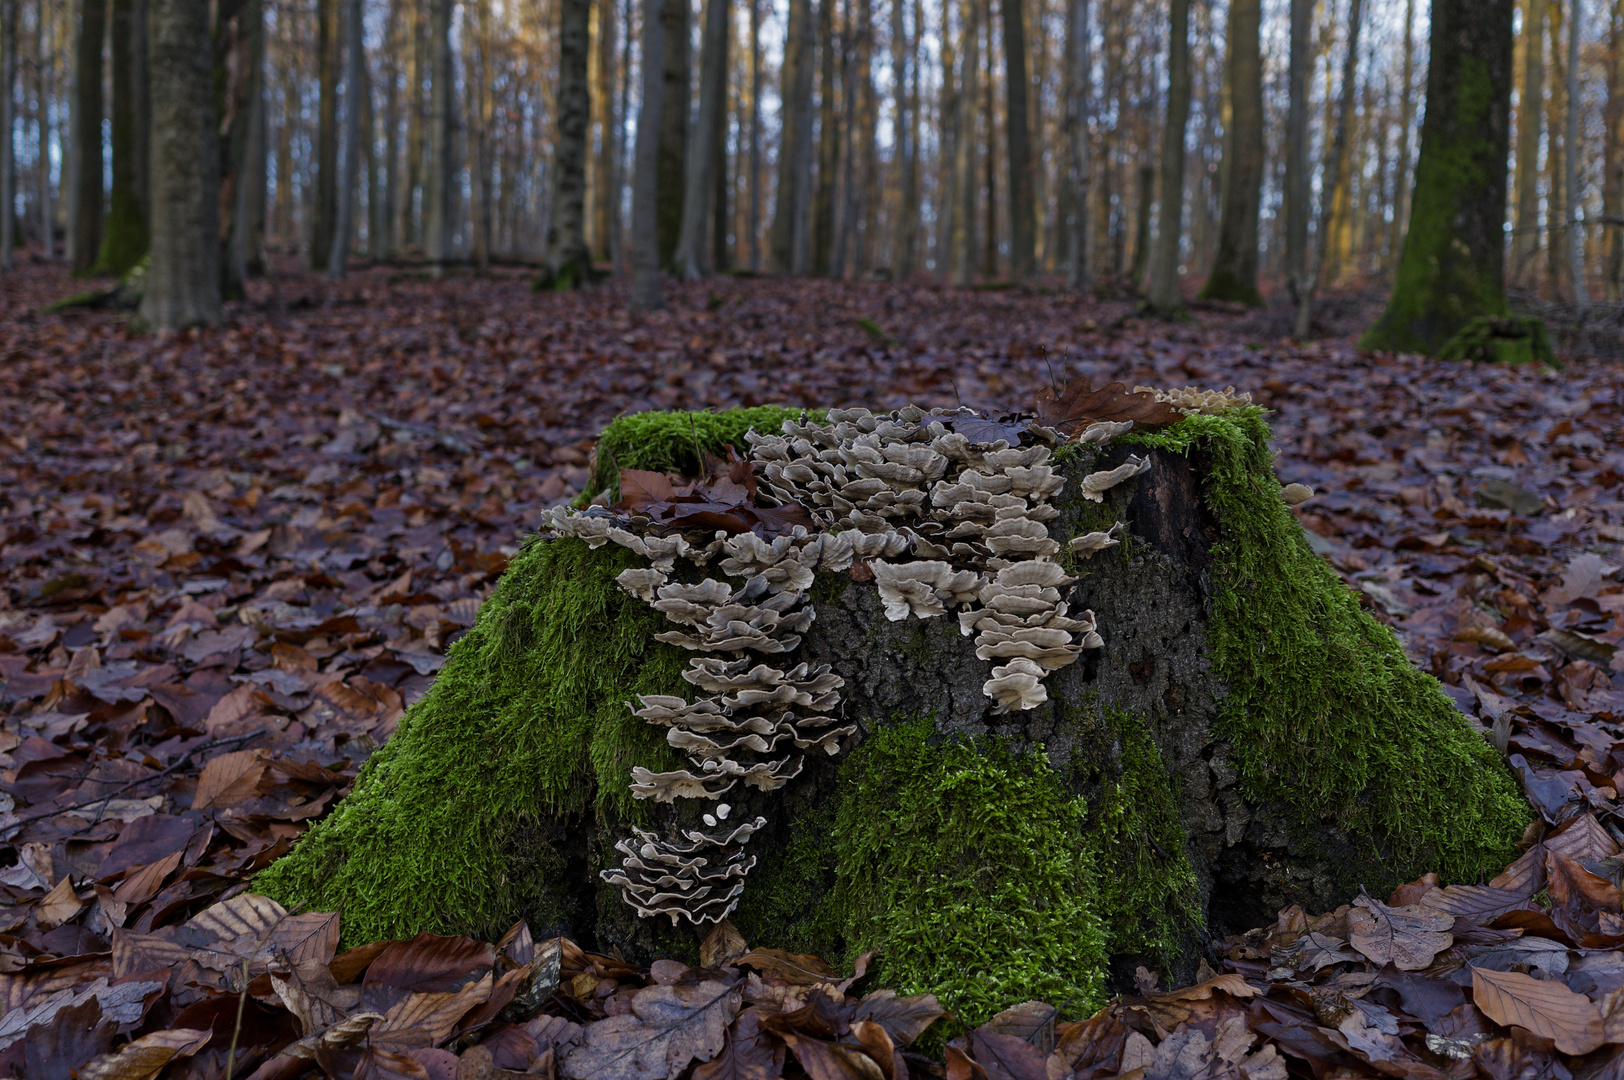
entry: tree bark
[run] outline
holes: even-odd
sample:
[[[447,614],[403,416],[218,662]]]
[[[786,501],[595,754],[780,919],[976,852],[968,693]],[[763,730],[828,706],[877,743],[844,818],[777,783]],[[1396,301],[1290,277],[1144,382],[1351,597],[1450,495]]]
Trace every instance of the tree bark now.
[[[728,0],[706,0],[702,38],[698,113],[687,163],[680,233],[673,260],[677,274],[685,280],[698,280],[704,277],[704,249],[709,236],[707,230],[714,198],[715,163],[714,144],[719,133],[718,120],[725,107],[727,76],[725,64],[726,38],[729,13]]]
[[[465,54],[469,96],[468,110],[471,122],[471,146],[469,150],[470,185],[473,191],[472,236],[471,249],[474,264],[482,270],[489,266],[493,241],[495,186],[492,145],[493,96],[491,86],[493,66],[491,62],[492,40],[490,0],[475,0],[464,5]]]
[[[755,274],[762,269],[760,246],[761,210],[761,114],[760,101],[763,84],[761,72],[761,6],[766,0],[745,0],[749,5],[749,31],[750,37],[749,70],[750,96],[748,146],[748,208],[745,222],[747,237],[749,268]]]
[[[836,0],[818,0],[817,14],[819,61],[819,130],[816,183],[813,206],[812,242],[810,258],[810,271],[814,276],[829,277],[832,271],[835,218],[835,192],[839,155],[838,126],[836,122],[835,79],[835,43],[833,11]]]
[[[120,276],[139,262],[147,250],[146,216],[140,192],[138,134],[148,119],[137,110],[143,96],[136,82],[145,72],[135,61],[135,53],[142,37],[136,22],[143,15],[138,0],[111,0],[111,23],[110,46],[112,75],[111,118],[111,183],[101,245],[94,273]]]
[[[1568,298],[1570,286],[1566,242],[1570,214],[1567,202],[1566,165],[1567,132],[1565,120],[1567,111],[1567,58],[1562,39],[1565,11],[1562,0],[1547,0],[1546,25],[1549,47],[1547,68],[1549,89],[1546,99],[1546,127],[1547,141],[1545,191],[1547,221],[1546,266],[1552,292],[1559,298]]]
[[[959,77],[955,96],[953,186],[957,202],[954,208],[949,244],[949,271],[952,284],[963,287],[969,284],[973,274],[977,196],[976,166],[978,147],[977,114],[979,103],[978,83],[980,63],[977,0],[959,0]]]
[[[1391,299],[1381,320],[1362,339],[1365,347],[1434,353],[1475,317],[1507,314],[1503,275],[1513,37],[1513,0],[1433,0],[1427,96],[1410,220]]]
[[[1322,179],[1322,203],[1319,224],[1312,247],[1311,266],[1297,298],[1295,334],[1299,340],[1306,340],[1311,332],[1314,299],[1321,279],[1328,251],[1332,245],[1331,226],[1338,208],[1338,196],[1346,197],[1344,169],[1349,129],[1353,111],[1358,65],[1358,46],[1362,21],[1363,0],[1351,0],[1349,19],[1349,35],[1343,66],[1335,132],[1328,148]]]
[[[1313,62],[1312,37],[1314,0],[1290,0],[1290,43],[1288,77],[1289,100],[1286,127],[1284,198],[1285,224],[1284,273],[1295,304],[1307,268],[1310,178],[1308,127],[1311,69]]]
[[[1019,283],[1030,279],[1035,269],[1035,212],[1032,156],[1029,130],[1027,54],[1022,0],[1000,0],[1002,13],[1006,87],[1006,132],[1009,172],[1009,201],[1011,248],[1010,263],[1012,278]]]
[[[1148,311],[1163,316],[1174,316],[1183,310],[1180,269],[1185,165],[1185,137],[1190,101],[1189,37],[1188,32],[1189,0],[1170,0],[1167,107],[1161,152],[1160,186],[1155,249],[1146,301]]]
[[[616,103],[614,90],[617,54],[617,30],[618,14],[615,0],[597,0],[597,84],[594,104],[599,114],[599,138],[595,176],[597,187],[594,199],[593,248],[606,262],[612,258],[612,218],[618,207],[618,190],[615,186],[616,174]]]
[[[0,0],[0,271],[14,270],[15,216],[14,108],[17,60],[17,0]]]
[[[893,91],[893,159],[899,175],[891,270],[895,281],[911,275],[918,217],[916,159],[910,140],[914,127],[910,114],[911,101],[908,87],[909,55],[905,0],[891,0],[891,32]]]
[[[450,31],[453,0],[428,0],[429,95],[428,124],[428,167],[423,188],[423,253],[436,277],[445,273],[453,256],[454,142],[455,109]]]
[[[1092,184],[1090,139],[1093,65],[1091,47],[1090,0],[1067,0],[1065,81],[1066,85],[1065,125],[1069,155],[1069,219],[1060,224],[1066,231],[1067,276],[1070,287],[1077,292],[1086,291],[1090,283],[1090,219]]]
[[[1392,219],[1387,261],[1383,269],[1389,271],[1395,266],[1409,209],[1411,173],[1411,130],[1414,120],[1413,64],[1414,44],[1413,28],[1415,0],[1406,0],[1403,49],[1400,125],[1395,171],[1395,188],[1392,206]]]
[[[1607,97],[1604,112],[1604,163],[1603,208],[1605,244],[1604,285],[1606,298],[1610,301],[1624,300],[1624,0],[1614,0],[1610,21],[1607,58]]]
[[[1540,135],[1544,113],[1544,0],[1523,0],[1523,89],[1517,104],[1517,234],[1512,242],[1512,282],[1524,285],[1536,271],[1536,259],[1540,253]]]
[[[1226,132],[1221,216],[1216,260],[1201,297],[1259,306],[1263,303],[1257,287],[1259,206],[1264,164],[1262,65],[1260,44],[1261,0],[1233,0],[1229,11],[1227,73],[1231,109]]]
[[[1582,137],[1580,76],[1581,59],[1582,0],[1571,0],[1567,65],[1566,167],[1565,180],[1569,220],[1565,231],[1568,274],[1576,303],[1583,305],[1589,300],[1584,270],[1584,236],[1581,220],[1582,193],[1579,154]]]
[[[228,141],[225,183],[229,185],[221,201],[223,211],[229,213],[222,264],[222,294],[227,297],[241,297],[244,280],[263,274],[267,140],[264,78],[265,26],[262,0],[247,0],[234,18],[227,96],[233,114],[225,127]]]
[[[32,58],[34,62],[34,92],[37,147],[44,148],[50,146],[52,130],[50,111],[46,105],[51,96],[50,65],[45,62],[45,50],[43,44],[44,0],[37,0],[32,47]],[[55,260],[55,217],[49,153],[41,152],[36,155],[35,185],[37,190],[38,214],[38,229],[42,243],[42,254],[47,263]]]
[[[310,247],[310,268],[315,271],[325,271],[329,266],[337,226],[340,134],[339,127],[339,88],[342,64],[342,0],[316,0],[317,32],[316,55],[319,95],[317,131],[315,137],[315,160],[314,193]]]
[[[149,45],[152,122],[151,157],[151,258],[139,316],[155,330],[166,331],[217,323],[221,316],[219,218],[219,158],[208,0],[149,0]]]
[[[632,199],[633,276],[630,303],[634,310],[650,311],[663,307],[661,268],[657,238],[660,127],[656,119],[662,116],[665,79],[663,64],[651,63],[649,58],[664,56],[663,0],[644,0],[641,37],[642,75],[641,100],[636,136]]]
[[[348,256],[355,230],[355,208],[358,197],[361,138],[362,97],[365,92],[364,67],[364,33],[362,0],[345,0],[344,28],[345,88],[342,170],[338,183],[332,239],[326,266],[327,280],[343,280],[346,274]]]
[[[592,262],[585,234],[587,131],[590,118],[588,67],[590,0],[560,0],[560,55],[554,159],[555,200],[551,227],[548,238],[549,262],[553,289],[566,290],[589,284]]]
[[[782,114],[775,207],[769,237],[769,271],[775,274],[801,273],[804,256],[803,225],[809,194],[810,164],[813,16],[811,0],[789,0],[784,57],[781,69],[780,92]]]
[[[75,69],[73,121],[73,218],[71,264],[75,275],[90,274],[94,269],[100,252],[104,210],[102,133],[103,105],[103,45],[106,35],[106,0],[80,0]]]
[[[690,116],[692,85],[691,58],[691,0],[666,0],[662,16],[664,23],[664,87],[660,128],[660,142],[657,234],[662,265],[675,269],[675,253],[681,231],[686,189],[687,156],[690,150]]]

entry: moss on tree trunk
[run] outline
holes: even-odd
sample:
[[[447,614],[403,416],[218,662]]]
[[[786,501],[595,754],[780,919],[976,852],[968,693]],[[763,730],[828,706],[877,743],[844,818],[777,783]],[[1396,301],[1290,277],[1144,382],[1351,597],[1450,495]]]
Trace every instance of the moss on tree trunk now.
[[[1477,317],[1501,318],[1509,314],[1503,283],[1513,43],[1513,0],[1433,0],[1426,104],[1408,227],[1390,301],[1380,321],[1365,334],[1362,347],[1438,355],[1448,342]]]
[[[814,759],[783,789],[728,796],[741,820],[761,814],[769,823],[748,845],[757,860],[733,920],[752,943],[848,959],[876,947],[879,977],[905,990],[934,990],[971,1020],[1036,994],[1084,1013],[1140,962],[1181,978],[1194,970],[1203,934],[1247,928],[1289,902],[1326,907],[1429,871],[1467,882],[1503,868],[1530,813],[1493,750],[1309,546],[1278,492],[1261,411],[1248,406],[1100,448],[1072,447],[1061,454],[1071,493],[1082,475],[1148,451],[1151,471],[1094,502],[1063,492],[1051,533],[1061,541],[1124,520],[1130,528],[1122,545],[1070,563],[1080,604],[1096,611],[1106,645],[1047,679],[1050,700],[1031,712],[994,715],[981,687],[987,668],[951,619],[887,621],[874,585],[826,574],[809,594],[817,613],[800,658],[831,663],[844,680],[842,710],[859,731],[843,759]],[[633,956],[693,955],[702,931],[639,918],[599,876],[632,826],[694,826],[702,809],[689,801],[653,807],[630,799],[629,768],[670,769],[676,762],[660,733],[625,708],[635,693],[682,693],[684,653],[653,640],[664,619],[613,583],[639,556],[570,539],[529,540],[432,688],[363,770],[355,791],[255,883],[283,903],[342,910],[346,942],[432,931],[497,935],[514,920]],[[708,435],[686,414],[649,414],[630,421],[654,444],[686,430],[712,453],[737,417],[715,416]]]

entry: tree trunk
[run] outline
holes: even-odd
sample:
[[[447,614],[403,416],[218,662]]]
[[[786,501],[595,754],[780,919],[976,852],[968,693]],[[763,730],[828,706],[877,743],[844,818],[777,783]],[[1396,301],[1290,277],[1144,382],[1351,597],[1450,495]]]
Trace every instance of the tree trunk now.
[[[1205,298],[1261,306],[1263,301],[1257,287],[1259,206],[1264,165],[1262,66],[1260,43],[1261,0],[1233,0],[1229,11],[1227,73],[1231,107],[1226,133],[1221,217],[1216,261],[1201,295]]]
[[[263,0],[246,0],[238,15],[245,38],[240,56],[242,123],[231,125],[233,194],[227,243],[222,266],[224,273],[223,293],[227,288],[240,294],[242,283],[250,278],[263,276],[268,146],[264,69],[265,65],[265,26]]]
[[[729,15],[728,0],[706,0],[702,38],[698,113],[687,162],[680,233],[673,260],[677,274],[685,280],[698,280],[704,277],[704,247],[709,238],[707,227],[714,198],[714,144],[718,134],[718,114],[723,111],[727,80],[725,57],[727,26]]]
[[[1308,123],[1310,100],[1310,80],[1313,61],[1312,39],[1314,0],[1290,0],[1290,45],[1288,75],[1289,102],[1286,129],[1284,200],[1285,234],[1284,273],[1295,304],[1307,271],[1310,183]]]
[[[1566,167],[1565,172],[1566,199],[1569,219],[1565,230],[1567,267],[1575,301],[1581,305],[1589,303],[1588,290],[1584,272],[1584,237],[1581,212],[1582,200],[1579,154],[1582,138],[1580,73],[1583,60],[1581,50],[1582,0],[1571,0],[1567,65]]]
[[[599,138],[595,176],[597,187],[594,198],[593,247],[606,262],[612,258],[612,216],[618,205],[618,191],[614,186],[616,169],[615,158],[616,101],[614,92],[617,52],[617,13],[615,0],[598,0],[597,75],[597,84],[594,103],[599,114]]]
[[[1009,203],[1011,248],[1010,261],[1011,277],[1018,282],[1027,281],[1035,271],[1035,209],[1033,183],[1033,163],[1029,131],[1027,56],[1022,0],[1000,0],[1002,15],[1006,86],[1006,131],[1009,173]]]
[[[315,152],[314,199],[310,244],[310,268],[315,271],[325,271],[329,266],[337,226],[340,134],[339,127],[339,88],[342,64],[342,0],[316,0],[317,28],[316,55],[319,97]]]
[[[906,23],[906,0],[891,0],[892,69],[894,106],[893,121],[893,156],[899,179],[891,267],[894,280],[903,280],[912,273],[918,216],[916,158],[910,139],[915,127],[910,114],[911,101],[908,86],[909,60],[908,35]]]
[[[637,127],[633,175],[632,212],[633,274],[630,302],[633,309],[647,311],[663,307],[661,268],[657,238],[660,127],[655,119],[662,116],[665,79],[663,65],[650,62],[648,58],[664,56],[663,0],[644,0],[641,41],[642,71],[641,103]]]
[[[548,243],[552,287],[559,290],[578,288],[590,282],[591,259],[585,236],[585,217],[587,133],[590,117],[588,67],[590,0],[560,0],[560,51],[554,162],[555,201]]]
[[[326,270],[327,280],[343,280],[346,274],[348,257],[355,228],[355,208],[358,197],[361,144],[361,98],[365,91],[364,72],[364,33],[362,0],[345,0],[344,28],[345,88],[342,170],[338,183],[333,232]]]
[[[74,84],[73,133],[73,222],[71,260],[73,273],[81,275],[93,272],[100,251],[104,209],[103,192],[103,148],[101,128],[103,116],[103,53],[107,0],[80,0]]]
[[[835,192],[839,155],[838,130],[835,105],[835,43],[833,11],[836,0],[818,0],[817,12],[819,60],[819,129],[816,185],[814,194],[810,262],[810,274],[828,278],[832,269],[835,216]]]
[[[808,202],[811,125],[812,52],[814,32],[811,0],[789,0],[786,36],[780,82],[782,112],[775,208],[769,236],[769,271],[776,274],[791,274],[801,272],[803,221]]]
[[[691,0],[667,0],[662,15],[664,22],[664,69],[665,85],[662,101],[657,233],[662,264],[675,269],[675,251],[681,232],[690,136],[689,128],[692,85],[691,60]]]
[[[1434,353],[1476,317],[1507,315],[1503,276],[1514,0],[1433,0],[1427,96],[1410,220],[1391,299],[1381,320],[1363,337],[1363,348]]]
[[[720,36],[722,56],[721,63],[724,85],[714,102],[713,133],[709,151],[712,158],[712,189],[713,199],[709,217],[711,245],[704,268],[710,274],[726,273],[732,262],[729,246],[730,233],[729,220],[731,184],[729,170],[728,139],[729,96],[727,89],[731,71],[730,62],[732,20],[731,12],[724,23]]]
[[[17,60],[17,0],[0,0],[0,271],[14,270],[15,216],[14,108]]]
[[[1516,176],[1517,190],[1516,232],[1512,247],[1513,257],[1510,279],[1524,285],[1527,277],[1535,273],[1535,260],[1540,249],[1540,171],[1539,162],[1544,102],[1544,42],[1545,0],[1524,0],[1522,42],[1524,57],[1524,80],[1517,111]]]
[[[1065,86],[1065,125],[1069,154],[1067,163],[1070,171],[1069,196],[1069,219],[1060,223],[1066,231],[1067,274],[1070,287],[1077,292],[1087,291],[1090,281],[1090,215],[1092,182],[1090,144],[1092,81],[1091,25],[1089,0],[1067,0]]]
[[[670,845],[724,839],[740,860],[704,918],[722,918],[742,884],[731,919],[753,945],[846,958],[876,947],[876,983],[937,992],[971,1024],[1024,998],[1067,999],[1084,1016],[1143,964],[1186,982],[1211,938],[1260,924],[1287,903],[1325,911],[1367,889],[1376,896],[1427,870],[1468,882],[1505,865],[1532,814],[1497,754],[1308,545],[1272,474],[1268,425],[1253,411],[1203,418],[1202,435],[1174,428],[1131,449],[1149,463],[1144,476],[1109,487],[1097,503],[1075,495],[1084,477],[1127,464],[1129,448],[1078,447],[1057,470],[1065,484],[1043,536],[1058,545],[1113,529],[1123,542],[1066,564],[1023,559],[1012,573],[1055,582],[1041,602],[1098,628],[1093,644],[1000,713],[988,677],[1017,670],[973,607],[955,618],[931,594],[922,611],[852,577],[839,559],[778,596],[805,624],[760,661],[819,682],[792,706],[771,706],[776,763],[721,750],[712,764],[754,768],[763,789],[736,782],[716,799],[634,800],[627,773],[647,768],[653,790],[689,767],[672,747],[706,747],[709,737],[639,721],[625,704],[695,696],[684,676],[727,661],[654,640],[675,625],[615,584],[623,569],[649,581],[648,559],[615,545],[563,536],[526,542],[471,631],[348,796],[254,884],[256,891],[311,910],[344,910],[345,945],[426,931],[496,936],[515,921],[634,959],[693,956],[709,922],[638,916],[607,883],[641,849],[650,862]],[[688,416],[643,415],[674,442],[718,450],[727,415],[700,437]],[[712,698],[694,714],[762,731],[743,706]],[[906,541],[868,566],[881,580],[908,572]]]
[[[434,276],[444,275],[453,256],[454,140],[455,109],[450,31],[453,0],[426,0],[428,7],[429,105],[427,121],[429,150],[427,173],[423,187],[423,250]]]
[[[1562,0],[1547,0],[1546,28],[1549,41],[1548,70],[1550,89],[1546,99],[1547,115],[1546,121],[1547,143],[1545,189],[1548,233],[1546,249],[1547,272],[1553,293],[1560,299],[1569,296],[1569,281],[1566,243],[1570,213],[1567,202],[1566,167],[1567,59],[1562,40],[1565,12]]]
[[[1616,302],[1624,298],[1624,0],[1615,0],[1610,16],[1609,45],[1607,55],[1607,96],[1604,111],[1604,164],[1603,209],[1605,244],[1604,283],[1606,299]]]
[[[476,0],[464,5],[465,47],[472,143],[469,153],[470,185],[473,191],[472,236],[472,255],[474,264],[482,270],[489,266],[493,241],[493,203],[496,197],[492,155],[493,98],[491,84],[493,66],[491,62],[492,39],[490,0]]]
[[[954,209],[949,245],[950,280],[955,286],[967,286],[972,279],[974,262],[977,196],[976,166],[978,149],[977,115],[979,104],[978,82],[980,65],[978,11],[977,0],[959,0],[960,72],[955,96],[954,171],[954,191],[958,201]]]
[[[1338,197],[1346,198],[1344,169],[1349,129],[1353,111],[1358,63],[1358,45],[1362,21],[1363,0],[1351,0],[1349,19],[1349,34],[1342,72],[1340,95],[1334,135],[1328,148],[1322,179],[1322,205],[1318,226],[1312,247],[1311,264],[1304,284],[1298,292],[1295,333],[1298,340],[1306,340],[1311,334],[1313,304],[1321,279],[1328,252],[1333,242],[1331,226],[1338,208]]]
[[[45,62],[45,51],[43,46],[44,0],[37,0],[32,46],[35,74],[34,83],[35,117],[37,145],[42,150],[36,156],[35,182],[39,215],[38,226],[42,244],[42,254],[47,263],[55,260],[55,218],[49,154],[43,150],[51,144],[52,127],[48,105],[51,95],[50,65]]]
[[[151,247],[148,274],[140,309],[140,318],[159,332],[218,323],[221,316],[219,218],[219,158],[208,0],[150,0],[149,23],[151,127]]]
[[[983,210],[981,264],[981,275],[990,280],[998,276],[999,235],[997,218],[998,192],[997,116],[994,94],[996,83],[994,26],[989,8],[983,27],[986,47],[986,61],[983,73],[981,107],[985,122],[985,151],[981,159],[984,169],[985,199],[982,205]]]
[[[629,119],[634,0],[624,0],[623,48],[620,69],[620,94],[615,135],[615,153],[613,165],[612,202],[610,221],[610,241],[614,274],[618,277],[623,273],[624,251],[622,217],[622,196],[625,184],[626,160],[628,154],[627,131]]]
[[[1165,317],[1176,315],[1183,310],[1180,268],[1183,214],[1185,162],[1185,138],[1190,102],[1189,36],[1188,32],[1189,0],[1170,0],[1167,110],[1161,150],[1160,186],[1155,249],[1146,301],[1148,311]]]
[[[141,14],[137,0],[111,0],[110,45],[112,75],[111,117],[111,183],[101,245],[93,273],[119,277],[139,262],[147,250],[146,217],[140,191],[137,134],[147,119],[137,111],[140,100],[136,79],[142,74],[134,59],[141,37],[135,22]]]
[[[748,167],[748,208],[745,225],[747,234],[749,269],[755,274],[762,269],[760,248],[761,196],[761,116],[760,100],[763,84],[761,72],[761,6],[766,0],[745,0],[749,4],[750,50],[749,56],[750,88]]]

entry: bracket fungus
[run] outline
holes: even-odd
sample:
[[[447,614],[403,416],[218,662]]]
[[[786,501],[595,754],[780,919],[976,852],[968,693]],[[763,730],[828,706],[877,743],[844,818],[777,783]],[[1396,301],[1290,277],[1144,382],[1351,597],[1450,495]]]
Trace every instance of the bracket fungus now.
[[[816,529],[799,525],[771,538],[753,533],[657,531],[652,517],[616,517],[612,511],[552,512],[553,531],[578,537],[592,546],[615,543],[648,558],[650,565],[622,571],[619,586],[685,629],[655,634],[656,639],[695,652],[682,677],[709,695],[692,701],[676,696],[641,695],[633,713],[667,730],[667,740],[693,767],[662,772],[633,769],[633,797],[669,803],[679,799],[717,800],[740,783],[769,792],[800,773],[805,753],[836,754],[855,728],[835,720],[843,680],[826,665],[774,667],[755,658],[792,654],[817,615],[805,602],[817,570],[843,572],[862,560],[872,573],[888,620],[935,618],[957,607],[962,633],[975,635],[976,657],[994,663],[982,689],[999,713],[1027,711],[1048,700],[1043,678],[1103,644],[1092,610],[1072,615],[1066,592],[1075,582],[1054,559],[1062,547],[1049,530],[1065,480],[1051,461],[1055,432],[1028,426],[1034,445],[1018,445],[1021,429],[991,424],[967,410],[905,408],[885,416],[862,409],[830,409],[826,423],[790,419],[777,434],[747,433],[750,465],[759,470],[767,497],[805,510]],[[748,831],[735,829],[713,862],[694,862],[700,832],[672,840],[644,830],[621,847],[624,863],[602,874],[640,914],[660,913],[697,922],[720,920],[736,905],[753,860],[742,855]],[[1082,497],[1100,502],[1106,490],[1149,469],[1149,459],[1130,456],[1122,466],[1088,475],[1081,484]],[[717,575],[689,583],[670,580],[678,557],[703,567],[716,560],[720,574],[744,582],[736,587]],[[1083,428],[1077,441],[1100,445],[1133,427],[1129,421],[1101,421]],[[1115,543],[1120,524],[1073,540],[1070,550],[1086,557]]]

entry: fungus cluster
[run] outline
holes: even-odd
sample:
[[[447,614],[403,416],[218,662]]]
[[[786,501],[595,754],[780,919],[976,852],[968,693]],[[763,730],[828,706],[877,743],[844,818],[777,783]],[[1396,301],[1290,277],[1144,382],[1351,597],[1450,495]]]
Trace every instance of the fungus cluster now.
[[[667,742],[686,757],[690,767],[664,772],[632,770],[633,796],[670,804],[679,798],[713,801],[702,828],[678,829],[674,838],[639,829],[618,844],[623,864],[601,874],[640,915],[719,922],[735,908],[754,860],[744,845],[766,820],[727,823],[731,807],[720,798],[739,785],[770,792],[800,774],[806,753],[836,754],[854,729],[835,718],[843,680],[826,665],[795,664],[793,656],[816,613],[805,601],[817,570],[843,572],[860,563],[873,575],[888,620],[935,618],[956,608],[961,632],[975,639],[977,657],[994,665],[982,689],[999,713],[1029,710],[1048,700],[1043,678],[1103,644],[1092,610],[1072,614],[1067,591],[1075,582],[1055,560],[1061,545],[1048,534],[1064,480],[1049,459],[1059,435],[1035,424],[1001,429],[967,411],[907,408],[885,416],[858,409],[830,410],[828,424],[786,421],[779,435],[748,434],[752,460],[772,497],[807,509],[818,529],[797,526],[784,535],[655,532],[653,522],[596,508],[580,514],[556,509],[548,520],[554,534],[575,536],[595,548],[614,542],[645,557],[650,565],[622,571],[616,583],[676,624],[656,639],[695,652],[682,676],[707,696],[641,695],[633,714],[667,730]],[[1086,476],[1080,494],[1097,502],[1110,487],[1146,471],[1149,461],[1131,456],[1123,465]],[[1070,541],[1069,551],[1084,558],[1118,543],[1119,523]],[[1130,422],[1090,424],[1075,441],[1100,445],[1132,427]],[[679,558],[718,572],[692,583],[672,579]],[[1023,429],[1037,444],[1018,446]]]
[[[1166,403],[1179,412],[1189,415],[1197,414],[1214,415],[1224,412],[1239,405],[1252,403],[1250,392],[1239,392],[1231,385],[1222,391],[1204,390],[1194,387],[1164,390],[1146,386],[1134,386],[1133,393],[1152,394],[1156,401]]]

